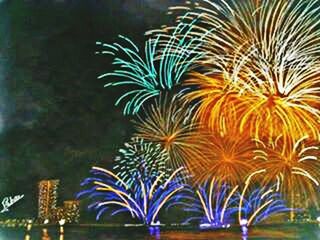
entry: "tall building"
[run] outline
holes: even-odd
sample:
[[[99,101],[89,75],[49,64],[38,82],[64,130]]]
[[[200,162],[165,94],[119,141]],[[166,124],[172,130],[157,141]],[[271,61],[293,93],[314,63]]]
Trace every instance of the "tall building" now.
[[[80,214],[80,202],[75,200],[71,200],[69,201],[64,201],[64,208],[63,206],[64,212],[64,216],[66,220],[67,223],[77,223],[79,222]]]
[[[294,222],[302,222],[311,221],[311,214],[310,210],[311,204],[311,200],[305,196],[303,196],[298,193],[297,193],[292,196],[292,206],[290,206],[292,209],[290,215],[290,220]]]
[[[59,180],[44,180],[39,182],[39,188],[38,209],[38,218],[40,222],[42,222],[46,219],[52,220],[53,216],[53,212],[54,213],[57,206],[58,193],[57,193],[59,182]]]
[[[58,223],[60,220],[65,219],[65,215],[64,211],[65,212],[63,207],[57,207],[52,214],[51,222],[56,223]]]

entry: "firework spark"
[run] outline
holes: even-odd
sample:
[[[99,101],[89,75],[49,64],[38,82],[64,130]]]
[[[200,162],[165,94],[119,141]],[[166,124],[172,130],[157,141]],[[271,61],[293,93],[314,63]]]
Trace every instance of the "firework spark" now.
[[[132,186],[128,186],[124,181],[115,174],[105,169],[97,167],[93,167],[91,172],[94,176],[84,180],[81,185],[84,186],[89,186],[89,188],[80,192],[77,197],[81,197],[86,196],[93,200],[93,203],[88,206],[89,209],[93,209],[97,211],[97,221],[106,211],[110,210],[111,205],[117,209],[112,210],[112,216],[124,212],[129,212],[133,218],[137,218],[145,224],[148,225],[153,225],[159,220],[158,215],[161,209],[173,202],[180,201],[185,196],[184,189],[186,187],[175,178],[177,173],[183,169],[181,168],[172,173],[168,179],[163,183],[161,185],[161,180],[164,176],[162,174],[155,176],[150,176],[150,178],[144,181],[136,177],[135,182]]]
[[[159,95],[163,90],[170,90],[175,86],[180,83],[184,74],[198,66],[194,63],[203,56],[202,52],[197,50],[202,43],[201,39],[197,38],[191,38],[188,36],[193,28],[195,20],[188,24],[182,23],[176,27],[172,35],[168,36],[163,34],[157,34],[157,36],[146,41],[144,55],[143,59],[137,46],[129,39],[123,36],[119,36],[128,46],[122,45],[117,43],[111,44],[106,44],[99,42],[96,43],[106,49],[96,54],[106,54],[116,56],[113,63],[119,68],[112,72],[100,75],[98,78],[110,77],[121,78],[121,81],[113,81],[105,85],[105,87],[114,86],[120,86],[124,85],[133,87],[134,89],[124,94],[117,100],[116,105],[127,99],[123,113],[126,114],[136,114],[144,103],[149,99]],[[126,57],[120,57],[122,53]]]
[[[202,146],[205,142],[205,138],[200,134],[198,132],[199,127],[190,122],[190,114],[192,110],[188,109],[184,106],[176,95],[171,99],[166,96],[155,102],[150,108],[146,110],[144,115],[138,115],[138,121],[135,121],[136,135],[137,136],[154,143],[160,143],[164,149],[169,153],[170,162],[169,162],[173,169],[176,169],[182,166],[189,167],[189,162],[195,161],[203,156]]]
[[[319,129],[320,113],[319,109],[320,77],[319,73],[320,65],[320,45],[318,40],[320,36],[320,11],[316,0],[305,1],[301,0],[288,1],[284,0],[270,0],[262,1],[248,0],[239,2],[234,0],[222,1],[210,1],[202,0],[187,8],[190,16],[201,19],[194,25],[194,36],[199,37],[201,30],[214,29],[203,39],[204,43],[201,49],[205,54],[205,60],[201,59],[201,65],[210,66],[208,74],[216,76],[211,80],[206,79],[205,84],[199,84],[199,88],[191,94],[191,98],[198,97],[202,98],[198,111],[204,119],[208,119],[212,126],[217,126],[216,122],[220,122],[221,102],[227,100],[223,105],[227,105],[231,101],[231,109],[238,111],[239,126],[240,132],[249,131],[252,137],[259,138],[267,137],[269,141],[280,135],[284,136],[287,142],[295,141],[307,134],[315,139],[319,139]],[[186,10],[185,7],[175,7],[174,9]],[[228,86],[228,88],[217,86],[217,84],[223,82],[222,86]],[[178,22],[187,20],[178,18]],[[208,93],[213,93],[218,92],[217,96]],[[245,101],[247,107],[242,107]]]
[[[239,119],[243,111],[249,107],[244,98],[240,96],[237,88],[230,82],[219,75],[214,75],[208,76],[198,73],[193,73],[190,78],[183,84],[193,90],[187,92],[183,97],[184,101],[189,104],[195,102],[197,106],[193,119],[194,122],[200,122],[210,130],[218,132],[224,135],[227,134],[229,128],[239,125]]]
[[[116,157],[115,161],[115,165],[113,169],[117,172],[117,174],[126,184],[130,186],[134,183],[137,178],[144,180],[150,178],[150,176],[155,176],[159,174],[164,174],[164,179],[170,176],[170,170],[167,166],[167,162],[169,161],[169,157],[166,151],[162,148],[160,144],[155,144],[150,142],[146,142],[144,139],[136,138],[132,138],[130,142],[125,143],[125,147],[119,150],[120,155]]]
[[[239,211],[242,215],[239,215],[240,223],[245,221],[247,226],[254,225],[265,220],[266,219],[274,215],[289,212],[293,210],[287,207],[285,201],[281,199],[281,194],[275,191],[275,189],[266,187],[261,187],[263,188],[258,188],[248,193],[248,197],[243,199],[243,204],[239,206]]]
[[[226,183],[232,187],[243,184],[247,176],[256,169],[259,164],[260,159],[255,159],[255,152],[257,148],[255,141],[253,141],[249,135],[240,134],[236,131],[229,128],[227,134],[225,135],[213,132],[207,139],[206,145],[203,145],[205,154],[205,157],[196,162],[192,162],[191,172],[193,173],[195,182],[204,182],[212,177],[216,177],[220,182],[222,184]]]
[[[263,176],[263,180],[262,182],[264,185],[276,183],[278,189],[286,198],[293,208],[297,203],[295,199],[298,195],[301,201],[309,199],[317,206],[317,199],[320,180],[320,162],[318,157],[319,155],[319,146],[313,143],[308,137],[304,137],[292,144],[284,146],[282,138],[278,138],[273,142],[269,144],[265,144],[261,141],[261,149],[256,157],[262,159],[260,167],[266,171]]]
[[[188,223],[195,220],[200,220],[201,226],[207,226],[215,228],[228,227],[228,225],[232,223],[232,217],[234,213],[238,210],[237,205],[239,198],[237,192],[238,186],[231,188],[226,185],[220,186],[220,182],[213,178],[212,177],[211,181],[206,181],[203,185],[199,186],[196,192],[197,197],[194,200],[185,210],[194,213],[201,214],[201,217],[195,217],[195,216],[188,218],[184,223]]]

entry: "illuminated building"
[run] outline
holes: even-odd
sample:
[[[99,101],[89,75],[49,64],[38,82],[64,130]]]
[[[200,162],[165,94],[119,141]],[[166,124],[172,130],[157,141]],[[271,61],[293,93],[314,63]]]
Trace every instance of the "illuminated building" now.
[[[58,207],[55,209],[54,210],[51,216],[52,216],[52,219],[51,220],[55,223],[56,223],[60,220],[65,218],[64,209],[63,207]]]
[[[73,223],[73,222],[77,223],[79,222],[80,214],[80,202],[75,200],[72,200],[68,201],[64,201],[64,208],[63,206],[64,212],[64,217],[67,223]]]
[[[293,205],[294,211],[292,211],[292,215],[290,220],[294,222],[307,222],[311,221],[311,211],[310,213],[311,205],[311,200],[306,198],[305,196],[302,196],[298,193],[293,196]]]
[[[38,220],[41,224],[47,219],[51,223],[58,223],[61,219],[65,219],[67,223],[79,222],[80,214],[80,205],[79,201],[72,200],[64,201],[63,207],[57,206],[58,194],[57,192],[60,180],[44,180],[39,182],[39,199]]]
[[[57,203],[58,195],[57,191],[59,183],[59,180],[42,180],[44,181],[40,181],[38,186],[39,188],[38,209],[38,218],[40,222],[42,222],[46,219],[52,219],[52,215],[55,211]]]

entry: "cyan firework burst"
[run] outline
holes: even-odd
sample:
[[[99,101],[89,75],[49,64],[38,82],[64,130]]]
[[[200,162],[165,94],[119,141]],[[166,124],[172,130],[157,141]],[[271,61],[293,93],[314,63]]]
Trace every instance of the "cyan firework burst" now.
[[[124,144],[124,148],[119,149],[119,156],[116,157],[114,169],[119,177],[130,187],[135,181],[135,179],[142,179],[143,181],[151,177],[155,177],[159,174],[164,174],[164,177],[169,177],[171,171],[167,168],[167,163],[169,160],[169,156],[167,152],[163,149],[161,145],[156,143],[148,142],[141,138],[135,137],[128,142]],[[165,178],[161,179],[164,180]]]
[[[97,78],[109,77],[112,80],[104,86],[106,87],[115,86],[129,86],[133,89],[125,93],[116,101],[116,105],[123,101],[126,101],[123,112],[125,115],[132,114],[136,114],[144,103],[149,99],[159,95],[163,90],[170,90],[182,81],[183,76],[197,66],[196,62],[203,57],[204,53],[197,50],[202,45],[202,38],[197,38],[189,36],[190,32],[194,31],[193,26],[197,19],[187,24],[183,23],[179,24],[175,29],[172,35],[158,33],[155,37],[147,40],[145,44],[144,53],[141,53],[137,45],[128,38],[121,35],[118,37],[125,43],[121,44],[117,43],[107,44],[100,42],[96,44],[105,49],[96,53],[99,54],[106,54],[115,56],[113,63],[116,67],[115,71],[102,74]]]

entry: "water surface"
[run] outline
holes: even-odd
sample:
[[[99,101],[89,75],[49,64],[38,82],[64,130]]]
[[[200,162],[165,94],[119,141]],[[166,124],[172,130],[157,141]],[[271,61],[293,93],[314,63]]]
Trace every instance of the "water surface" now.
[[[49,236],[51,238],[44,238],[42,235],[42,228],[35,228],[31,231],[29,240],[154,240],[158,239],[165,240],[205,240],[212,239],[235,240],[245,240],[249,239],[255,240],[274,239],[283,240],[292,239],[315,240],[320,239],[320,228],[318,225],[306,224],[301,224],[297,225],[287,225],[265,226],[254,227],[249,230],[249,236],[247,237],[242,236],[240,230],[236,228],[227,230],[207,231],[200,231],[196,229],[161,229],[161,233],[155,233],[152,237],[146,228],[127,228],[123,227],[119,228],[101,227],[66,227],[64,236],[58,234],[58,228],[54,227],[48,228]],[[21,229],[0,229],[0,240],[27,240],[25,231]]]

